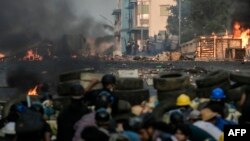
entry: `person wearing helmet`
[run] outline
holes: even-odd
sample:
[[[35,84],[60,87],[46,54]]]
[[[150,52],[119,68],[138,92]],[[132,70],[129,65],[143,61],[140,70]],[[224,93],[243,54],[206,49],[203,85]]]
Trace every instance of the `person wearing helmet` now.
[[[103,86],[103,88],[109,90],[109,91],[113,91],[116,81],[116,79],[114,75],[110,74],[107,74],[103,76],[101,82]]]
[[[184,116],[184,117],[188,117],[193,110],[193,108],[189,105],[191,104],[191,100],[189,96],[185,94],[181,94],[181,95],[177,97],[176,104],[177,107],[178,105],[178,108],[182,113]]]
[[[115,132],[115,130],[111,123],[112,123],[112,119],[110,114],[106,109],[102,108],[101,108],[97,110],[96,111],[95,116],[95,120],[98,127],[100,131],[104,132],[105,134],[109,136],[111,134],[109,133]]]
[[[207,105],[206,108],[208,108],[212,110],[213,112],[217,113],[223,117],[224,118],[226,117],[227,113],[225,106],[225,99],[226,97],[224,93],[224,90],[220,88],[217,88],[213,89],[210,96],[210,100]]]
[[[176,134],[178,129],[181,129],[178,127],[183,126],[187,126],[185,127],[189,128],[190,132],[188,135],[190,140],[197,141],[204,141],[206,140],[215,141],[216,139],[208,133],[202,129],[194,125],[189,123],[185,123],[185,118],[181,112],[179,111],[174,111],[170,113],[170,129],[171,134]],[[190,135],[192,136],[189,136]]]
[[[212,90],[210,97],[212,101],[223,101],[226,97],[224,93],[223,89],[219,88],[216,88]]]
[[[62,110],[59,114],[58,118],[57,119],[58,130],[57,133],[57,140],[63,141],[67,141],[72,140],[75,131],[74,128],[74,123],[81,119],[82,116],[85,115],[90,112],[89,110],[83,102],[82,97],[83,99],[84,92],[84,88],[79,84],[72,84],[70,87],[71,95],[72,95],[71,99],[71,103],[63,109]]]
[[[102,89],[94,90],[89,90],[87,91],[89,92],[85,93],[84,100],[86,104],[90,106],[94,106],[98,108],[104,107],[102,108],[108,108],[106,107],[108,106],[101,106],[101,103],[105,105],[109,105],[108,107],[110,107],[111,107],[112,111],[117,111],[118,99],[118,97],[114,96],[113,92],[114,86],[115,88],[116,79],[114,75],[110,74],[107,74],[103,76],[100,82],[101,82],[103,87]],[[93,87],[98,83],[92,83],[94,84],[90,87]]]

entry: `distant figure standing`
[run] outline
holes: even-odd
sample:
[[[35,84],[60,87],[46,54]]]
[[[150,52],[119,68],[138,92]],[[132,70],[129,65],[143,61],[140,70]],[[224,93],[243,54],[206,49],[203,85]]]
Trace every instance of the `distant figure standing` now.
[[[70,87],[70,88],[72,96],[71,99],[71,103],[61,111],[57,119],[58,130],[57,135],[57,141],[72,141],[72,139],[74,135],[75,132],[74,125],[77,121],[81,119],[82,116],[90,112],[86,106],[83,102],[82,97],[83,99],[84,89],[81,85],[77,84],[75,84]]]
[[[130,42],[129,41],[126,47],[126,53],[127,55],[131,55],[132,50],[132,46]]]
[[[139,46],[136,42],[136,44],[134,44],[134,55],[138,55],[137,54],[139,50]]]

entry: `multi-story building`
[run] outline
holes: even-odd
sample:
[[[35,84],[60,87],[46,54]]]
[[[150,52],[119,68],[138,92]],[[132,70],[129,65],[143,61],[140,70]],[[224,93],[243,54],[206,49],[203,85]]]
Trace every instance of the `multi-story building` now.
[[[169,6],[176,5],[176,0],[117,0],[118,4],[117,9],[114,10],[113,15],[115,15],[115,17],[116,37],[119,37],[119,43],[116,45],[120,44],[120,51],[124,53],[128,41],[134,41],[141,47],[145,44],[147,39],[151,38],[151,37],[155,39],[164,38],[164,36],[167,30],[166,28],[167,26],[167,19],[170,14]],[[119,48],[118,46],[117,49]]]

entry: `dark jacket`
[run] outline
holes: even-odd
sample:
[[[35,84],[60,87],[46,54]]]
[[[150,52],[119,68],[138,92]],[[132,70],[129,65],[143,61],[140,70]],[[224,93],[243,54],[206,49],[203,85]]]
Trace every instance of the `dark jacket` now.
[[[71,104],[63,109],[59,115],[57,119],[58,130],[57,133],[57,140],[60,141],[72,141],[72,139],[74,135],[75,131],[74,129],[74,125],[77,121],[81,119],[82,116],[90,112],[87,107],[83,104],[82,99],[72,99]]]

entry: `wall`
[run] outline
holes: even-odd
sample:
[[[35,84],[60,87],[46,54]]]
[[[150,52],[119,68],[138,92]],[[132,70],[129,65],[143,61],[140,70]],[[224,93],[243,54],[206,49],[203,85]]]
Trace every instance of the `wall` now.
[[[173,0],[150,0],[150,18],[149,25],[150,23],[149,28],[149,36],[153,37],[153,36],[158,34],[160,30],[161,31],[165,31],[166,29],[167,21],[167,17],[169,16],[161,16],[160,13],[160,5],[174,5],[177,3]]]

